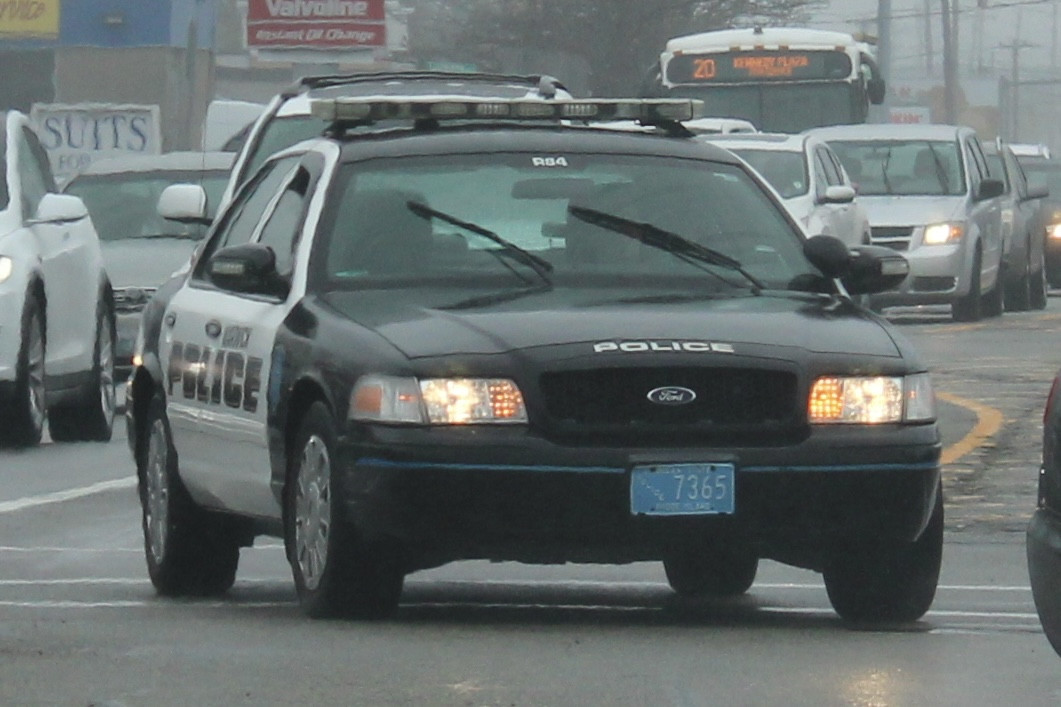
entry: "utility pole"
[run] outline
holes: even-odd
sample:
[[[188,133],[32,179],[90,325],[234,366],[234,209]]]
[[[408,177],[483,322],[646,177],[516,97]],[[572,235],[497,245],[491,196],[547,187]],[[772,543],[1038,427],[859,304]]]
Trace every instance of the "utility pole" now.
[[[1035,45],[1016,38],[1011,43],[999,45],[1001,48],[1011,50],[1010,106],[1009,142],[1017,142],[1019,137],[1020,97],[1020,80],[1019,57],[1020,50],[1035,46]]]
[[[891,75],[890,71],[892,54],[891,32],[892,12],[892,5],[891,0],[878,0],[877,25],[878,40],[877,45],[877,61],[881,74],[886,81],[891,81]]]
[[[953,27],[951,16],[951,7],[950,0],[940,0],[942,12],[941,19],[943,42],[943,71],[944,93],[944,122],[948,124],[955,124],[957,120],[956,89],[956,71],[952,33]]]
[[[931,0],[924,0],[924,51],[926,74],[931,77],[934,73],[934,58],[933,37],[931,15]]]

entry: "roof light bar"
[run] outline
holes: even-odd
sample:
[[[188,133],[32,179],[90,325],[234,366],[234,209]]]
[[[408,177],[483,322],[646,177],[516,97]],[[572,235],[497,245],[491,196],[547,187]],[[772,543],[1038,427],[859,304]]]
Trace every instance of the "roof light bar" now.
[[[703,116],[703,101],[692,99],[598,99],[545,101],[538,99],[410,98],[405,97],[362,97],[352,98],[317,99],[310,102],[313,116],[329,121],[373,121],[389,119],[412,120],[429,118],[439,120],[455,119],[572,120],[636,120],[646,124],[694,119]]]

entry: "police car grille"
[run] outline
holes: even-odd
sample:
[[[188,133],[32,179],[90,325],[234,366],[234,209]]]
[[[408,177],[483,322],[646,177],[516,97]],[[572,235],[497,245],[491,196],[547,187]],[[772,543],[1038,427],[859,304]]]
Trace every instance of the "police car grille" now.
[[[714,434],[722,436],[745,433],[753,438],[765,431],[791,430],[797,423],[797,376],[787,371],[732,368],[614,368],[544,373],[539,380],[546,409],[553,424],[562,431],[642,430],[656,434],[663,433],[670,439],[688,433],[699,441]],[[696,392],[695,401],[670,406],[649,401],[649,392],[663,387],[683,387]]]

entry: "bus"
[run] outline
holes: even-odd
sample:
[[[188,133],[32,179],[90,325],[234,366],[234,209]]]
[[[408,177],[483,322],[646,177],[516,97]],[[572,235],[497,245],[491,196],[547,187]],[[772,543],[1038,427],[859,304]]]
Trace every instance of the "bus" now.
[[[883,103],[885,86],[871,44],[844,33],[802,28],[756,28],[721,30],[671,38],[642,85],[642,95],[653,97],[682,97],[702,99],[705,103],[705,115],[749,120],[762,131],[793,133],[814,127],[866,122],[870,104]]]

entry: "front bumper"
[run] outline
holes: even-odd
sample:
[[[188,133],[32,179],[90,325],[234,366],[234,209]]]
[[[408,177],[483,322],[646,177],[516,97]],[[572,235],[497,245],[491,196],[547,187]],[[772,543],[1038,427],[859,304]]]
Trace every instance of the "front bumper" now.
[[[971,275],[966,265],[966,255],[962,245],[919,246],[903,252],[910,266],[910,273],[898,288],[871,296],[871,305],[876,306],[903,306],[941,304],[950,304],[969,292]]]
[[[25,294],[25,288],[18,289],[7,287],[5,282],[0,288],[0,382],[13,382],[16,378],[17,359],[22,343],[22,318],[24,306]]]
[[[1029,577],[1034,601],[1043,629],[1052,645],[1056,647],[1061,646],[1061,516],[1041,506],[1033,515],[1026,532],[1026,548]]]
[[[683,542],[734,543],[753,548],[760,556],[819,570],[830,553],[854,541],[888,537],[911,540],[919,536],[931,512],[940,475],[940,441],[936,425],[892,426],[871,429],[830,429],[789,447],[668,449],[560,447],[524,432],[461,430],[420,430],[376,428],[341,439],[337,454],[345,512],[366,535],[400,539],[410,556],[410,570],[460,559],[482,559],[553,563],[565,561],[615,563],[660,559]],[[732,515],[647,516],[631,514],[631,467],[640,464],[726,462],[734,464],[736,509]]]

